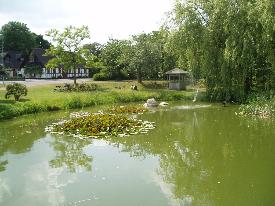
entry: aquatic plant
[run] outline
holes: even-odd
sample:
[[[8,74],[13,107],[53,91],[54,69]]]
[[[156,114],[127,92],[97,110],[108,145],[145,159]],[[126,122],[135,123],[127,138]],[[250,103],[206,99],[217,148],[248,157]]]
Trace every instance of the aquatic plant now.
[[[258,96],[250,99],[247,104],[244,104],[240,106],[239,111],[237,114],[243,116],[257,116],[261,118],[270,118],[275,116],[275,97]]]
[[[69,120],[63,120],[57,123],[52,124],[45,129],[47,133],[48,132],[62,134],[67,134],[71,135],[75,137],[83,137],[100,138],[114,136],[122,137],[137,134],[145,134],[150,130],[155,128],[154,122],[139,120],[133,117],[126,115],[126,113],[138,113],[146,110],[141,110],[141,108],[132,106],[128,106],[126,107],[119,107],[110,109],[105,112],[101,111],[97,113],[82,112],[76,113],[78,112],[71,113]]]

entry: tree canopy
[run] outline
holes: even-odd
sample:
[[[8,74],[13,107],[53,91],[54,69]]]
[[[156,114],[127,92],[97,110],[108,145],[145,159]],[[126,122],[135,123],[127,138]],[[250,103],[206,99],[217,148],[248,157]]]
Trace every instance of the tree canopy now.
[[[53,44],[46,52],[47,55],[53,56],[53,58],[48,62],[47,67],[53,68],[60,67],[66,70],[73,70],[74,76],[74,83],[76,86],[76,70],[81,67],[89,66],[87,63],[90,56],[90,52],[85,49],[83,44],[84,40],[89,39],[90,37],[88,27],[84,26],[77,28],[79,27],[67,26],[63,31],[59,31],[55,29],[48,31],[46,35],[52,39]]]
[[[275,88],[275,56],[274,49],[275,37],[274,22],[275,6],[272,0],[257,0],[253,1],[249,0],[242,1],[222,0],[195,0],[191,1],[176,1],[175,7],[172,13],[171,40],[178,66],[187,68],[193,75],[195,79],[204,78],[206,82],[207,95],[210,100],[222,100],[244,101],[251,92],[267,92]]]
[[[3,34],[4,42],[4,47],[5,51],[13,50],[16,51],[21,51],[25,53],[30,53],[31,49],[35,47],[35,40],[34,36],[27,26],[26,24],[18,22],[12,21],[2,26],[1,31],[2,36]]]
[[[50,47],[50,43],[42,37],[44,36],[42,35],[38,35],[30,31],[26,24],[20,22],[12,21],[2,26],[0,33],[3,35],[4,45],[4,51],[19,51],[23,53],[24,55],[28,55],[34,47],[35,48],[41,48],[46,49]]]

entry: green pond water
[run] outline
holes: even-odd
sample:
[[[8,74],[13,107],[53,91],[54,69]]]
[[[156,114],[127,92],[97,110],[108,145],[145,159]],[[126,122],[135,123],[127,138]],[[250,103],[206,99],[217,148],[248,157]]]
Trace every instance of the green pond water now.
[[[275,122],[270,120],[258,120],[236,116],[237,107],[223,107],[216,105],[202,107],[191,105],[174,105],[163,109],[159,109],[139,116],[143,119],[156,122],[157,127],[147,134],[106,140],[83,140],[66,136],[51,135],[43,131],[46,126],[70,114],[64,112],[33,115],[22,117],[12,120],[0,122],[0,206],[59,206],[63,205],[122,206],[183,206],[187,205],[222,206],[268,206],[275,205]]]

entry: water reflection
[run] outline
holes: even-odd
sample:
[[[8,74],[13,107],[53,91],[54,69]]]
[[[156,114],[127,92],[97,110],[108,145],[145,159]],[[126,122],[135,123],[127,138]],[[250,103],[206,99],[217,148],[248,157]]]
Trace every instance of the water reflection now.
[[[73,173],[77,171],[77,170],[81,168],[91,172],[92,168],[92,156],[87,155],[84,151],[85,146],[91,144],[91,140],[85,139],[81,139],[69,136],[61,136],[55,135],[57,136],[53,136],[53,140],[50,144],[54,150],[55,154],[56,154],[55,158],[49,161],[49,165],[54,168],[59,168],[66,167],[69,171]]]
[[[19,118],[14,120],[4,121],[0,121],[0,172],[5,170],[8,164],[8,160],[4,159],[3,161],[1,158],[5,158],[4,156],[6,153],[17,154],[25,153],[30,151],[33,146],[34,142],[44,136],[44,126],[47,121],[51,121],[51,115],[48,115],[47,120],[43,114],[38,117],[34,115]],[[52,116],[53,119],[56,115]]]
[[[153,206],[155,202],[167,205],[161,198],[168,197],[171,205],[272,205],[274,198],[275,169],[273,164],[275,160],[274,150],[275,142],[275,124],[271,121],[244,119],[234,115],[234,108],[210,107],[212,108],[178,109],[170,110],[168,108],[145,114],[140,118],[156,122],[157,128],[146,135],[140,135],[123,138],[113,138],[109,140],[112,147],[104,145],[100,147],[89,140],[82,140],[68,136],[46,135],[44,131],[45,126],[60,117],[55,113],[52,118],[47,114],[38,117],[30,116],[0,124],[0,169],[1,173],[0,184],[0,202],[6,203],[13,198],[11,205],[18,205],[24,200],[24,205],[34,205],[38,199],[45,205],[56,205],[83,199],[87,199],[88,193],[95,190],[102,196],[102,205],[109,205],[105,201],[113,202],[112,198],[122,192],[126,193],[125,201],[136,198],[143,191],[148,190],[147,201],[151,201]],[[154,187],[149,187],[152,180],[154,185],[158,186],[163,194],[155,193]],[[142,181],[145,176],[151,180],[144,185]],[[130,188],[138,188],[140,192],[131,192]],[[132,161],[135,159],[144,159],[144,161]],[[1,202],[1,192],[5,200]],[[92,174],[92,163],[95,167]],[[137,158],[124,158],[129,156]],[[74,197],[78,192],[78,198]]]
[[[7,163],[8,165],[8,160],[4,160],[6,161],[0,161],[0,172],[4,171],[6,168]]]
[[[116,138],[112,139],[114,145],[122,147],[122,151],[130,153],[133,156],[145,156],[149,154],[159,156],[160,161],[157,173],[165,184],[168,185],[174,198],[178,201],[180,205],[253,205],[256,201],[262,205],[269,205],[272,201],[272,194],[275,190],[272,184],[268,180],[274,181],[275,168],[269,163],[275,160],[273,152],[273,148],[275,144],[275,126],[266,122],[258,122],[253,125],[249,119],[242,119],[234,115],[234,109],[213,108],[213,109],[188,110],[182,111],[176,110],[167,112],[162,111],[142,116],[148,120],[157,122],[157,129],[148,135],[129,138]]]

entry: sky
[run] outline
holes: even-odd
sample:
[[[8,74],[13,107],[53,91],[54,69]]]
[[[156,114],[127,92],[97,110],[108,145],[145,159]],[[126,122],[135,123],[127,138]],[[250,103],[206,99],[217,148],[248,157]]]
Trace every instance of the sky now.
[[[126,39],[135,34],[157,30],[161,25],[165,18],[165,14],[172,9],[174,0],[0,0],[0,27],[9,22],[10,21],[19,21],[25,23],[30,29],[33,32],[44,35],[46,31],[54,28],[57,29],[62,29],[65,27],[70,25],[77,26],[88,25],[91,35],[91,41],[95,42],[104,43],[110,38],[121,39]]]

